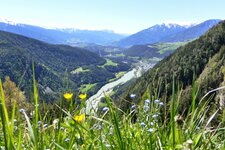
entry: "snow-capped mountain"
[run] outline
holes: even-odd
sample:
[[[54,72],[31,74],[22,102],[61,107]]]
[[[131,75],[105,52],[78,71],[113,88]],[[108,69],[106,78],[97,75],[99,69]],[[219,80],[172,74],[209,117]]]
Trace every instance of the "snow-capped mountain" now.
[[[171,27],[178,26],[182,26],[186,28],[188,28],[196,25],[200,23],[194,22],[175,22],[171,21],[173,22],[165,22],[160,25],[164,25],[168,27],[168,28]]]
[[[186,41],[190,39],[195,39],[202,35],[211,28],[220,22],[222,20],[216,19],[211,19],[195,25],[193,26],[188,27],[187,29],[183,31],[176,34],[173,34],[166,37],[162,39],[162,42],[171,42]]]
[[[155,30],[160,29],[177,29],[186,28],[186,26],[177,24],[175,23],[164,23],[156,25],[155,25],[149,28],[150,30],[155,29]]]
[[[166,23],[158,24],[127,37],[119,41],[114,43],[115,45],[123,47],[129,47],[135,45],[140,45],[151,44],[159,42],[171,42],[184,41],[197,38],[203,34],[209,29],[215,25],[222,20],[215,19],[211,19],[213,20],[208,20],[204,22],[198,24],[196,23],[180,24],[176,23]]]
[[[147,29],[143,30],[128,37],[123,39],[116,43],[117,46],[128,47],[134,45],[142,45],[146,44],[155,43],[159,41],[163,38],[172,34],[173,34],[186,30],[186,27],[176,24],[168,24],[162,23],[164,24],[158,24],[151,27]]]
[[[0,18],[0,23],[4,23],[9,25],[18,26],[23,26],[23,24],[12,21],[9,20],[4,18]]]
[[[122,35],[116,33],[103,30],[98,31],[92,30],[80,30],[72,28],[64,29],[56,28],[42,27],[24,24],[18,23],[4,19],[0,19],[0,30],[14,33],[26,36],[32,38],[40,40],[48,43],[57,44],[62,44],[77,45],[77,43],[93,43],[103,45],[119,40],[125,37],[126,36]]]

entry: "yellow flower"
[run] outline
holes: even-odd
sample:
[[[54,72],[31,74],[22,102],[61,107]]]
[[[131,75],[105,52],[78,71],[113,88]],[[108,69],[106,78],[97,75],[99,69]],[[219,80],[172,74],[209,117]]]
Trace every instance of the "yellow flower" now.
[[[66,100],[68,101],[72,100],[73,94],[74,93],[66,93],[63,95]]]
[[[81,100],[85,100],[87,96],[86,92],[85,94],[80,94],[79,97]]]
[[[85,114],[80,114],[82,115],[78,115],[74,116],[75,121],[77,121],[79,123],[83,122],[85,119]]]

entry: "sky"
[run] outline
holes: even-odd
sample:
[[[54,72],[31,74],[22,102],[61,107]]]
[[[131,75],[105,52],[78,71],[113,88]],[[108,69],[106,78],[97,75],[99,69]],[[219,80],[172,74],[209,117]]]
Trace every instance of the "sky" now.
[[[111,30],[117,33],[131,34],[150,27],[156,24],[160,24],[164,22],[168,22],[184,24],[198,22],[202,22],[208,19],[225,19],[225,0],[0,0],[0,18],[2,18],[17,22],[45,27],[70,28],[96,30]]]

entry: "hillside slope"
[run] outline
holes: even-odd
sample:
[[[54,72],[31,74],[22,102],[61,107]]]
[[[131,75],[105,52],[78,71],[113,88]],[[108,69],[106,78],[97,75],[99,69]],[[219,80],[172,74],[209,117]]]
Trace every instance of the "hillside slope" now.
[[[32,86],[32,61],[36,62],[35,63],[35,72],[36,78],[41,88],[40,91],[44,92],[46,89],[52,89],[49,91],[57,92],[61,90],[67,90],[65,84],[65,72],[67,68],[68,74],[68,78],[69,88],[76,90],[83,84],[92,84],[97,83],[97,87],[98,86],[102,85],[110,79],[115,77],[114,73],[110,72],[110,71],[103,67],[95,67],[98,66],[102,66],[107,61],[96,54],[88,51],[84,49],[62,45],[53,45],[19,35],[14,34],[2,31],[0,31],[0,78],[4,80],[4,77],[8,75],[18,85],[29,94]],[[76,72],[74,74],[74,70],[81,70]]]
[[[186,45],[177,49],[175,53],[164,59],[160,62],[152,69],[147,72],[132,85],[127,92],[127,96],[128,95],[134,92],[137,96],[136,102],[140,102],[141,98],[148,89],[154,96],[166,101],[169,101],[172,93],[172,89],[173,79],[174,77],[176,84],[176,88],[178,85],[178,80],[180,86],[183,90],[181,97],[182,97],[182,104],[185,109],[190,103],[192,92],[192,86],[195,81],[199,89],[199,98],[205,94],[210,90],[217,88],[223,85],[224,87],[225,71],[225,21],[223,21],[208,31],[205,35],[194,41],[189,43]],[[221,93],[217,93],[217,96],[213,96],[217,102],[219,101],[218,96]],[[224,91],[221,95],[224,96]]]
[[[174,52],[177,48],[186,44],[188,42],[176,42],[172,43],[158,43],[154,44],[140,45],[136,45],[129,48],[123,51],[123,53],[127,56],[135,57],[146,58],[152,58],[154,57],[163,58]]]

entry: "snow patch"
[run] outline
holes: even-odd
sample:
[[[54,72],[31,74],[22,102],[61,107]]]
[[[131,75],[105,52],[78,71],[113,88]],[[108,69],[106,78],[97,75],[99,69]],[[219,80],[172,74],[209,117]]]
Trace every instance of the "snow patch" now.
[[[18,25],[22,25],[13,21],[8,20],[4,18],[0,18],[0,22],[12,25],[16,25],[14,26]]]
[[[187,28],[194,26],[200,23],[198,22],[190,22],[186,21],[188,22],[183,21],[185,22],[173,21],[166,21],[161,25],[164,25],[168,27],[169,28],[177,26],[181,26]]]
[[[161,26],[166,26],[168,28],[175,28],[179,26],[180,26],[180,25],[173,23],[162,23]]]

